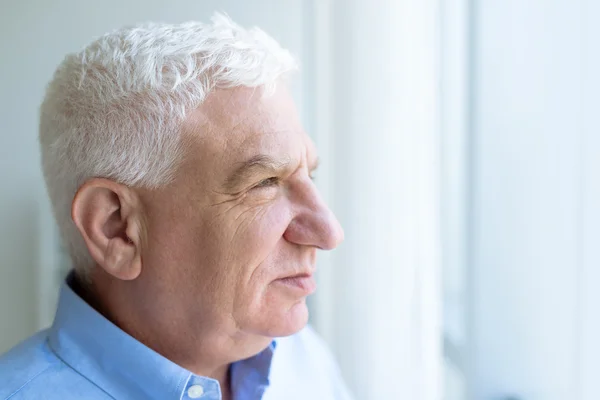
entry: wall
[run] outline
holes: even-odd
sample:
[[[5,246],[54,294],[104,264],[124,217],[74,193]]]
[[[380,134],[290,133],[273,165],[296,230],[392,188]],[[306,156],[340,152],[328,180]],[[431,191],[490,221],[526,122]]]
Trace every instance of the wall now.
[[[37,288],[45,289],[46,280],[52,278],[45,273],[53,260],[53,247],[54,233],[39,163],[37,140],[37,111],[45,86],[54,70],[66,53],[78,50],[93,38],[123,25],[149,20],[176,22],[194,19],[207,21],[214,10],[226,11],[237,22],[243,25],[258,25],[276,38],[306,63],[310,63],[304,40],[305,35],[304,4],[301,0],[288,1],[266,0],[252,2],[205,0],[201,1],[183,0],[166,2],[158,0],[139,1],[107,0],[100,2],[86,2],[71,0],[56,2],[38,0],[23,2],[4,2],[0,15],[0,111],[0,354],[39,328],[39,322],[48,321],[52,316],[38,315],[38,303],[51,302],[53,297],[37,299]],[[294,86],[294,95],[303,109],[305,87],[298,78]]]
[[[590,0],[556,1],[474,0],[473,69],[472,180],[471,279],[471,378],[473,399],[499,399],[504,395],[515,394],[526,400],[598,399],[600,395],[593,382],[600,356],[597,340],[600,327],[597,314],[600,257],[598,253],[600,218],[599,214],[600,124],[598,117],[599,70],[598,51],[600,6]]]

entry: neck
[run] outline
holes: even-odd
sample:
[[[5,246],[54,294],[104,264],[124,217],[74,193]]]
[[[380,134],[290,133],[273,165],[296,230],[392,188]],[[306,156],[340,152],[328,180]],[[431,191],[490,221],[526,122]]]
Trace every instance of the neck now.
[[[121,290],[119,282],[105,282],[94,277],[94,284],[84,286],[74,283],[73,290],[92,307],[121,329],[137,340],[173,362],[195,374],[217,380],[220,384],[223,400],[231,400],[232,396],[230,385],[230,368],[231,363],[253,356],[268,346],[272,339],[264,337],[255,337],[240,333],[226,334],[221,329],[198,329],[189,325],[190,318],[179,318],[159,307],[155,307],[149,302],[144,302],[148,308],[136,307],[135,290]],[[201,324],[206,327],[212,324]]]
[[[231,393],[230,370],[230,365],[225,365],[219,368],[208,375],[202,375],[209,377],[213,379],[218,380],[221,390],[222,395],[221,400],[231,400]]]

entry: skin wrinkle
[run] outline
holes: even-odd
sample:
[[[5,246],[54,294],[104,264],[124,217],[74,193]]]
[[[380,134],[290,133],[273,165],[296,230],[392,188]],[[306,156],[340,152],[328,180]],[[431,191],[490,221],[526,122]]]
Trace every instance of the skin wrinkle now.
[[[267,155],[262,154],[253,157],[247,161],[236,163],[240,165],[226,180],[224,187],[230,191],[244,183],[252,180],[253,178],[264,175],[272,175],[278,177],[285,176],[287,172],[290,168],[291,160],[276,160]]]

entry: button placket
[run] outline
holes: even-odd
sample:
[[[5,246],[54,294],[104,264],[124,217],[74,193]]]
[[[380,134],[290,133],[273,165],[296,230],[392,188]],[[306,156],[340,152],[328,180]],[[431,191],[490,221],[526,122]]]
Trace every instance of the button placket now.
[[[219,382],[211,378],[194,375],[191,375],[182,394],[182,399],[218,400],[221,400],[222,397]]]
[[[188,397],[192,399],[196,399],[202,397],[204,393],[204,388],[200,385],[196,385],[189,386],[187,393]]]

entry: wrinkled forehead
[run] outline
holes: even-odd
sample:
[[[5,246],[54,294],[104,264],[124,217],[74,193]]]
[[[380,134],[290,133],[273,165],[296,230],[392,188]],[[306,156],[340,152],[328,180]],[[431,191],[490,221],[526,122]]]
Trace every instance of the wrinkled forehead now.
[[[236,162],[240,159],[249,158],[259,153],[295,157],[304,152],[314,153],[314,145],[303,130],[294,101],[287,87],[281,83],[274,92],[265,94],[261,88],[238,88],[218,90],[210,94],[199,108],[190,113],[184,125],[184,132],[195,141],[201,143],[203,149],[213,154],[220,154],[220,159]]]

